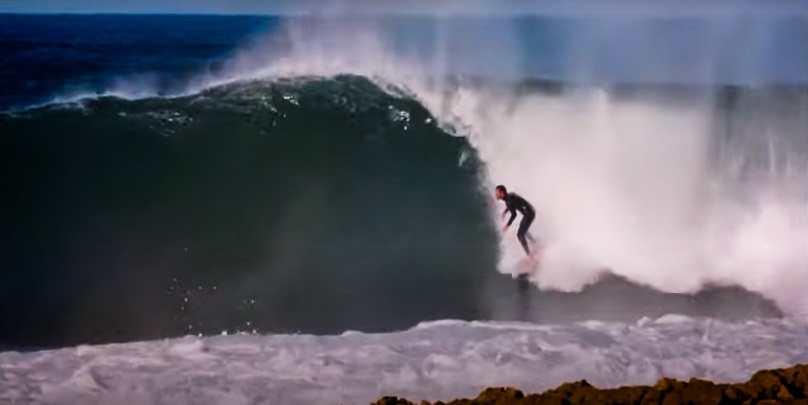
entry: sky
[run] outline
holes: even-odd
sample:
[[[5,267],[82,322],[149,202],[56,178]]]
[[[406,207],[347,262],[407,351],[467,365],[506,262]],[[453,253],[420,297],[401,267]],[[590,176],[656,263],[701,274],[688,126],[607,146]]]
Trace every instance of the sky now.
[[[558,15],[571,14],[646,14],[661,15],[751,13],[755,15],[766,14],[808,14],[808,0],[660,0],[653,1],[631,0],[585,0],[581,1],[569,0],[135,0],[0,0],[0,12],[31,13],[190,13],[213,14],[270,14],[277,15],[322,13],[330,10],[355,13],[433,14],[485,14],[516,15],[531,14]]]

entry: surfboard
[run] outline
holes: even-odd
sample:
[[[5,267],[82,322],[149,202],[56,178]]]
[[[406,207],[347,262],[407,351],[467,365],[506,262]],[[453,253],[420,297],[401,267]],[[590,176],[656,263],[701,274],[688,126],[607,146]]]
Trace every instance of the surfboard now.
[[[517,262],[511,262],[510,266],[513,270],[511,271],[512,277],[527,280],[539,270],[541,261],[540,258],[542,254],[542,245],[538,243],[534,242],[530,244],[531,253],[532,251],[531,257],[523,256]]]
[[[529,278],[534,272],[538,270],[539,264],[538,260],[534,257],[531,261],[531,258],[525,257],[517,262],[516,267],[516,272],[517,277],[522,278]]]

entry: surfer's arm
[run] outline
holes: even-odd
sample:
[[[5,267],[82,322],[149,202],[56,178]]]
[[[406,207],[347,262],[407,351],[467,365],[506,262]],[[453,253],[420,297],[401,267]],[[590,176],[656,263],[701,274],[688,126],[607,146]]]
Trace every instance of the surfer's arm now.
[[[511,215],[509,221],[508,219],[507,225],[503,228],[505,229],[511,225],[516,215],[516,213],[514,207],[506,201],[506,207],[502,214],[502,219],[504,220],[505,219],[505,215],[510,212]]]
[[[516,211],[513,209],[511,208],[507,210],[510,211],[511,215],[509,220],[508,221],[506,226],[508,227],[511,226],[511,225],[514,220],[516,216]]]

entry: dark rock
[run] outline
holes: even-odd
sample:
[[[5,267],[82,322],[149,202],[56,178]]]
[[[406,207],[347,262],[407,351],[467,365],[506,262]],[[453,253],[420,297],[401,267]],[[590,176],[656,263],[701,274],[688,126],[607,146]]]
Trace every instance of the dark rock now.
[[[374,403],[377,405],[416,405],[411,402],[405,399],[400,399],[394,396],[386,396]]]
[[[491,404],[512,403],[511,401],[515,399],[520,399],[525,397],[521,391],[512,388],[502,387],[500,388],[490,388],[481,393],[476,399],[477,403]]]
[[[490,388],[484,391],[475,399],[461,399],[452,401],[448,405],[540,405],[607,404],[722,404],[793,404],[808,405],[808,365],[798,365],[787,369],[763,370],[756,372],[748,382],[740,384],[719,384],[694,378],[686,382],[668,378],[661,379],[653,386],[630,386],[611,389],[598,389],[584,380],[565,384],[541,394],[534,394],[526,396],[523,392],[512,388]],[[372,405],[416,405],[406,400],[394,397],[384,397]],[[430,405],[427,401],[420,405]],[[436,405],[446,405],[439,401]]]

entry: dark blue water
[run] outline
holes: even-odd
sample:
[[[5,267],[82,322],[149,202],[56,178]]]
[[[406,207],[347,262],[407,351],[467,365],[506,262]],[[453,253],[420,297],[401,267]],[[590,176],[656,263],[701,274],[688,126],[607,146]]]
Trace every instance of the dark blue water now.
[[[0,110],[51,101],[56,95],[103,93],[125,82],[136,82],[165,94],[181,91],[190,79],[203,74],[219,72],[235,50],[246,45],[257,36],[271,32],[278,24],[278,18],[241,16],[227,18],[208,16],[173,16],[37,15],[0,15]],[[126,88],[132,93],[138,89]]]

